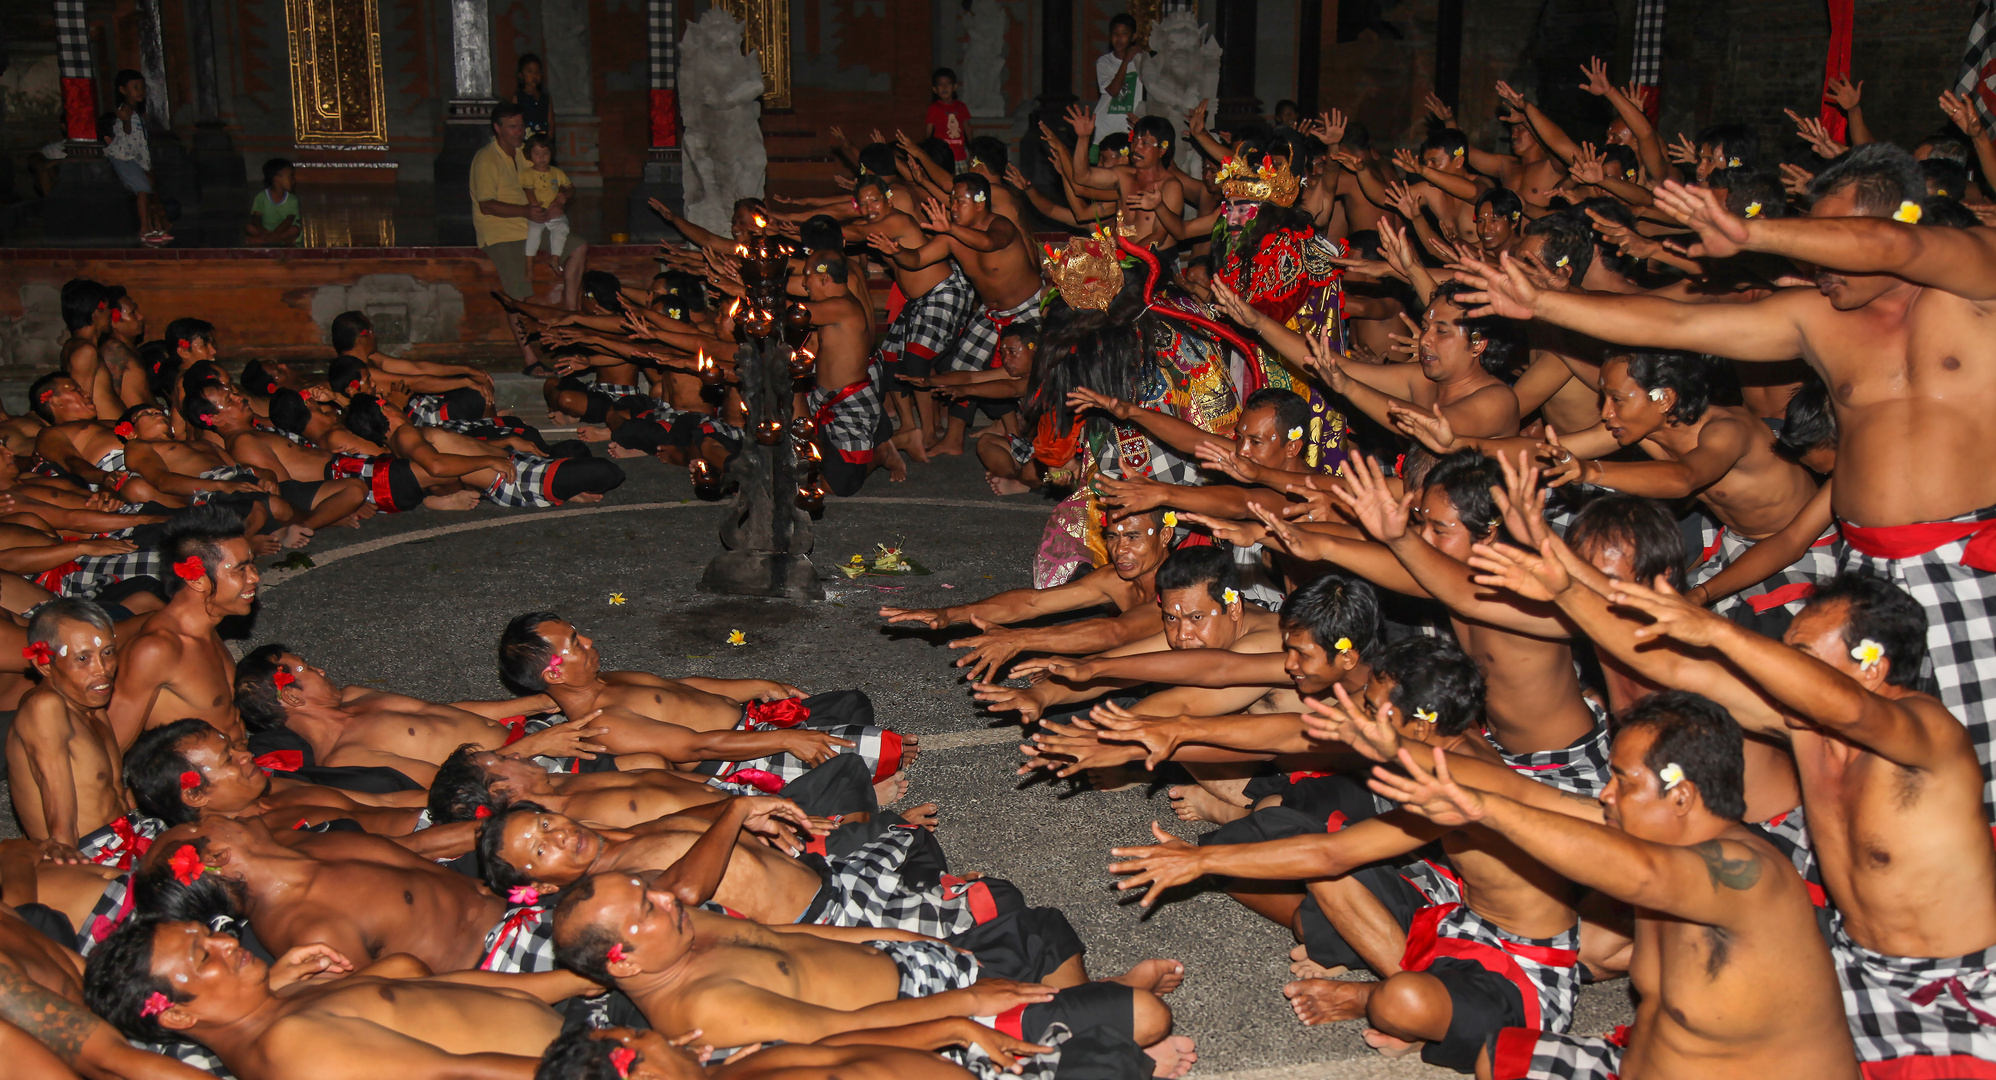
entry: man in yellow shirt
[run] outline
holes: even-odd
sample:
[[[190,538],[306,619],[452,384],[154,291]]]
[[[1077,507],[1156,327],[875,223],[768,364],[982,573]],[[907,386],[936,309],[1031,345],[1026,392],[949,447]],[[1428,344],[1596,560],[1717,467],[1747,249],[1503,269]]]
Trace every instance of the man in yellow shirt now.
[[[530,223],[545,223],[561,213],[531,202],[522,183],[521,171],[528,166],[519,153],[526,136],[523,114],[517,104],[503,101],[492,110],[493,141],[475,155],[470,167],[470,190],[477,243],[497,267],[505,294],[520,299],[531,295],[531,277],[525,245]],[[557,251],[550,236],[551,254],[565,262],[564,274],[567,284],[561,302],[572,308],[580,294],[579,281],[585,266],[586,244],[571,233],[563,238]]]

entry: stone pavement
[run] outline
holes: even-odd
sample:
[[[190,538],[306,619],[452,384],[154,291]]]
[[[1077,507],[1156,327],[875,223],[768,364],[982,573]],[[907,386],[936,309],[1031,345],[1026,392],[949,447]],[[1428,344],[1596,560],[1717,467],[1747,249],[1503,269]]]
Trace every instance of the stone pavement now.
[[[496,635],[513,614],[544,608],[571,618],[599,643],[607,666],[681,675],[776,678],[813,690],[858,686],[871,694],[883,723],[925,739],[908,801],[941,803],[940,837],[957,870],[979,870],[1016,881],[1032,903],[1062,907],[1088,945],[1091,971],[1112,974],[1145,957],[1181,958],[1189,976],[1171,1000],[1182,1030],[1200,1042],[1199,1075],[1234,1074],[1238,1080],[1445,1075],[1413,1061],[1385,1062],[1363,1044],[1361,1022],[1307,1030],[1295,1021],[1279,991],[1287,979],[1288,935],[1218,894],[1178,896],[1148,916],[1111,889],[1108,848],[1147,841],[1153,818],[1188,838],[1205,829],[1173,822],[1163,791],[1081,792],[1017,777],[1016,730],[978,713],[939,635],[884,630],[878,606],[940,606],[1030,584],[1030,559],[1050,504],[1034,496],[992,497],[973,458],[916,468],[911,483],[893,486],[877,474],[859,498],[833,501],[818,526],[816,558],[828,580],[824,603],[717,597],[694,588],[715,543],[720,509],[691,500],[684,472],[641,459],[624,462],[632,478],[602,506],[538,512],[413,513],[320,535],[316,569],[274,573],[245,644],[284,641],[339,681],[383,686],[438,700],[507,696],[496,675]],[[829,567],[880,543],[898,546],[934,572],[930,576],[848,582]],[[1598,1033],[1630,1019],[1626,982],[1585,991],[1576,1030]],[[735,628],[748,637],[741,648],[724,643]]]

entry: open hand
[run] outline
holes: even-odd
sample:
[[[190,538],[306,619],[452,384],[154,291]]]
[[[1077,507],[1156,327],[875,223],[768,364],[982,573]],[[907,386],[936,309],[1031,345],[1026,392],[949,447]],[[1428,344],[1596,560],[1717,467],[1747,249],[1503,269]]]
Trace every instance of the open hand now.
[[[1126,876],[1115,885],[1119,891],[1149,888],[1139,903],[1146,909],[1153,907],[1165,889],[1194,881],[1205,874],[1202,849],[1165,831],[1155,820],[1151,828],[1159,842],[1156,846],[1112,848],[1111,855],[1126,861],[1109,864],[1110,872]]]

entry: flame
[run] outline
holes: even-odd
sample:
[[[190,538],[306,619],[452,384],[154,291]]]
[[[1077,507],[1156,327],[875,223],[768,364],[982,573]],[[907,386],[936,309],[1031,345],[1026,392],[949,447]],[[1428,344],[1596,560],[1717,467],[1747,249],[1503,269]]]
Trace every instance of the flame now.
[[[735,249],[737,256],[745,258],[749,253],[747,246],[738,242]]]
[[[814,442],[808,442],[804,444],[807,449],[810,461],[815,464],[822,462],[822,453],[818,445]]]
[[[762,229],[767,227],[769,223],[768,219],[759,213],[753,215],[753,224],[758,229]]]
[[[743,298],[737,297],[729,307],[726,316],[732,319],[738,316],[741,310],[743,303]]]

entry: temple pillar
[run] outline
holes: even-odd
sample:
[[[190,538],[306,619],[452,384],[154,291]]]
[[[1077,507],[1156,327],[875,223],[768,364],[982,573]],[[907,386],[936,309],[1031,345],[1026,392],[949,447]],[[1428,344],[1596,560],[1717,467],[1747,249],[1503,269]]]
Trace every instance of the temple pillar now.
[[[499,103],[494,93],[491,22],[488,0],[449,0],[453,66],[453,92],[446,107],[443,147],[434,163],[434,188],[439,230],[438,243],[449,245],[471,245],[474,241],[469,190],[470,160],[492,140],[491,111]]]
[[[553,103],[552,121],[556,143],[555,160],[577,187],[600,187],[602,183],[599,142],[600,124],[593,105],[593,78],[588,0],[542,0],[541,11],[547,84]]]
[[[1263,119],[1263,105],[1255,92],[1256,62],[1257,0],[1217,0],[1215,36],[1223,48],[1218,90],[1219,99],[1211,124],[1215,130],[1229,131],[1244,123]]]
[[[220,188],[232,190],[248,187],[246,159],[234,146],[223,119],[223,105],[216,51],[215,13],[212,0],[184,0],[189,64],[194,91],[195,123],[191,155],[199,182],[206,189]]]
[[[1074,90],[1074,10],[1072,0],[1044,0],[1040,6],[1039,48],[1041,71],[1041,89],[1027,125],[1028,137],[1022,142],[1020,168],[1035,186],[1057,194],[1060,181],[1046,157],[1045,147],[1037,137],[1038,124],[1045,123],[1051,128],[1071,137],[1064,118],[1065,110],[1078,100]]]
[[[75,0],[55,0],[54,7],[66,156],[57,166],[57,182],[44,204],[44,221],[51,236],[88,238],[136,235],[137,216],[133,198],[117,180],[97,137],[99,106],[84,6]]]
[[[633,190],[627,204],[627,228],[632,242],[648,242],[666,239],[670,230],[648,204],[653,197],[681,213],[684,205],[683,168],[676,81],[678,62],[678,17],[676,0],[646,0],[649,71],[649,151],[642,181]]]

